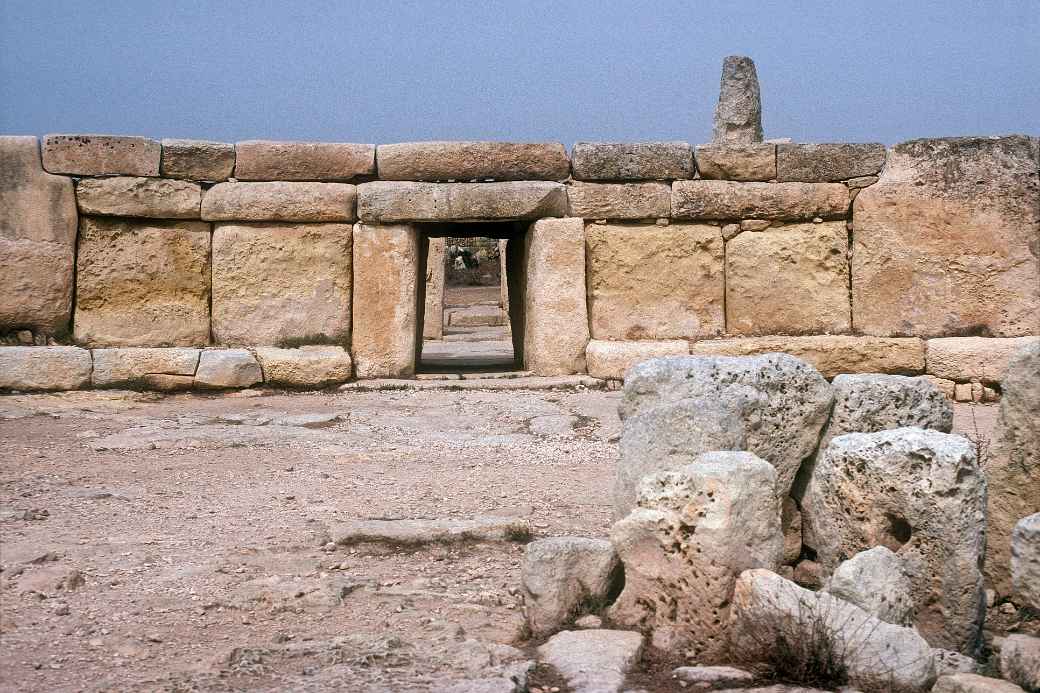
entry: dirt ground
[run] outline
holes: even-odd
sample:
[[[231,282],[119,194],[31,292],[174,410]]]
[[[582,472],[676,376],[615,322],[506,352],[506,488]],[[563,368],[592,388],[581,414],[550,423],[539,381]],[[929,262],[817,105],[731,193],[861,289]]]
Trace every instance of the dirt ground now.
[[[465,518],[484,514],[528,517],[536,536],[566,535],[606,536],[610,515],[610,491],[620,425],[616,412],[619,392],[576,391],[408,391],[295,393],[255,391],[213,396],[107,392],[0,396],[0,689],[14,691],[189,690],[442,691],[454,681],[496,676],[526,657],[519,591],[521,543],[462,544],[452,548],[328,548],[335,523],[354,518]],[[956,427],[974,433],[971,410],[982,435],[990,434],[996,407],[958,405]]]

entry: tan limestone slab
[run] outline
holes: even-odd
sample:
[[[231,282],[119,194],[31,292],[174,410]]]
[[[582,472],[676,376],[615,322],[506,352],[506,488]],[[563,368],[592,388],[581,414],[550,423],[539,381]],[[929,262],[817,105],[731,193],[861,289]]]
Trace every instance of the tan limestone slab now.
[[[668,180],[693,178],[694,168],[692,148],[687,142],[669,141],[665,142],[637,142],[631,143],[605,142],[577,142],[572,149],[572,171],[574,180],[603,181],[658,180]]]
[[[235,177],[241,181],[345,181],[375,174],[375,146],[370,144],[251,140],[235,143],[236,154]]]
[[[261,365],[265,382],[270,385],[294,388],[316,388],[345,382],[352,377],[353,365],[350,353],[340,346],[320,345],[310,345],[292,349],[269,347],[257,347],[255,354]]]
[[[178,376],[184,378],[192,378],[199,363],[201,350],[189,348],[103,348],[91,350],[94,365],[92,381],[94,387],[108,387],[139,383],[147,376]]]
[[[236,160],[235,145],[228,143],[187,139],[165,139],[161,140],[162,154],[160,173],[163,177],[201,181],[219,182],[227,179],[233,175]]]
[[[834,182],[875,175],[883,168],[886,157],[885,145],[878,143],[826,143],[818,144],[785,143],[777,145],[777,181],[825,182]]]
[[[423,338],[438,340],[443,338],[444,320],[444,299],[446,260],[445,254],[446,246],[446,239],[442,237],[428,239],[428,244],[426,270],[425,303],[423,331]],[[504,271],[501,276],[506,277]],[[506,286],[504,280],[501,285]]]
[[[158,176],[160,168],[161,146],[158,141],[144,137],[86,134],[52,134],[45,136],[42,151],[43,168],[51,173],[84,176],[124,175],[129,176]]]
[[[741,145],[712,144],[697,146],[695,150],[696,165],[700,178],[749,182],[756,181],[768,181],[776,178],[776,145],[771,143],[757,143]]]
[[[376,181],[358,185],[358,219],[367,223],[497,220],[527,220],[565,215],[567,211],[567,195],[565,187],[561,183],[540,181],[522,181],[491,183],[440,183]]]
[[[567,187],[569,206],[569,216],[591,219],[629,220],[664,218],[670,216],[671,189],[667,183],[654,182],[644,183],[588,183],[575,181]]]
[[[666,340],[612,341],[592,339],[585,350],[588,373],[591,377],[616,380],[623,380],[626,372],[633,366],[648,359],[662,356],[685,355],[689,353],[689,343],[685,340]]]
[[[930,375],[959,382],[974,381],[989,383],[998,383],[1003,380],[1008,364],[1018,351],[1030,344],[1040,341],[1040,337],[1034,336],[1013,338],[957,337],[927,339],[926,370]]]
[[[377,149],[378,177],[383,180],[411,181],[530,180],[544,180],[563,181],[569,177],[570,163],[564,146],[559,143],[531,143],[452,141],[432,141],[379,145]]]
[[[200,186],[193,182],[155,178],[119,176],[115,177],[80,180],[76,186],[76,199],[80,213],[90,215],[170,219],[199,219],[202,194]]]
[[[355,220],[356,185],[341,183],[299,182],[280,182],[233,182],[217,184],[208,190],[202,200],[202,219],[216,221],[273,221],[296,222],[350,222]]]
[[[0,391],[9,389],[27,391],[50,390],[72,390],[88,387],[90,383],[92,364],[90,352],[85,349],[69,346],[41,347],[0,347]]]
[[[679,219],[706,220],[733,220],[746,218],[795,221],[810,220],[815,218],[832,219],[844,218],[848,212],[850,201],[847,187],[837,183],[775,183],[704,180],[675,181],[672,187],[672,216]]]

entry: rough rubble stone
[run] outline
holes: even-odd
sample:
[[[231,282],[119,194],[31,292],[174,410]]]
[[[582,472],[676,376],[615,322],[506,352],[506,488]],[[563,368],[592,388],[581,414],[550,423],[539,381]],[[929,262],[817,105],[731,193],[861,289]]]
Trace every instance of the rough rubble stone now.
[[[912,586],[901,558],[884,546],[878,546],[857,554],[839,565],[824,587],[824,591],[859,607],[882,621],[904,626],[913,626],[914,605],[911,593]]]
[[[634,220],[670,217],[671,189],[667,183],[654,182],[642,183],[593,183],[575,182],[567,187],[569,203],[569,215],[589,219]]]
[[[209,189],[202,200],[202,218],[208,220],[273,221],[296,222],[349,222],[355,220],[356,185],[341,183],[300,182],[279,182],[266,182],[221,183]]]
[[[440,340],[444,335],[444,314],[445,264],[445,251],[446,241],[444,237],[428,238],[428,244],[426,270],[425,305],[423,328],[423,339]],[[504,270],[500,276],[506,277]],[[507,282],[501,281],[503,288]],[[507,300],[504,305],[509,305]]]
[[[336,545],[350,545],[364,543],[387,543],[412,546],[424,544],[499,541],[512,541],[526,538],[531,533],[527,519],[489,516],[483,516],[470,519],[400,520],[354,520],[332,524],[330,528],[330,538]]]
[[[376,174],[375,146],[370,144],[252,140],[239,142],[235,144],[236,154],[235,178],[245,181],[346,181]]]
[[[776,145],[765,143],[740,145],[726,144],[698,145],[695,150],[696,166],[701,178],[747,182],[758,181],[768,181],[776,178],[777,172]]]
[[[1024,693],[1023,689],[1017,685],[1007,681],[969,673],[959,673],[939,677],[931,691],[935,693]]]
[[[115,175],[155,177],[159,175],[161,146],[158,141],[142,137],[102,135],[76,135],[52,134],[45,136],[42,149],[43,168],[50,173],[88,176]]]
[[[521,568],[527,622],[533,637],[542,637],[558,630],[576,616],[590,610],[595,611],[608,603],[614,596],[614,588],[623,578],[618,557],[609,541],[577,537],[554,537],[531,542],[526,546]]]
[[[80,222],[77,264],[74,333],[77,342],[88,346],[195,346],[208,344],[210,337],[210,225],[196,221],[155,221],[92,217],[83,217]]]
[[[214,343],[225,345],[280,345],[289,341],[349,343],[351,328],[352,264],[352,228],[351,224],[221,223],[215,225],[212,246],[213,265],[212,280],[212,330]]]
[[[776,178],[780,181],[815,182],[833,182],[877,174],[884,166],[886,155],[885,145],[877,143],[864,144],[852,143],[829,143],[825,144],[777,144],[777,167]]]
[[[757,73],[753,60],[745,56],[727,56],[723,62],[719,100],[715,110],[713,133],[713,143],[750,144],[763,142],[763,135],[761,117],[762,106]]]
[[[318,388],[347,381],[352,377],[353,363],[349,352],[339,346],[312,345],[291,349],[268,347],[259,347],[255,349],[255,354],[261,365],[264,376],[264,380],[267,384],[292,388]]]
[[[960,673],[978,673],[981,667],[978,661],[971,657],[953,651],[940,648],[933,648],[932,652],[935,663],[938,676],[942,676]]]
[[[851,309],[848,290],[849,263],[847,258],[848,238],[844,222],[795,224],[769,228],[766,232],[741,234],[727,243],[725,252],[726,330],[732,334],[747,335],[840,333],[851,330]]]
[[[739,687],[743,690],[745,686],[749,686],[754,683],[755,677],[752,673],[729,666],[683,666],[673,670],[672,677],[690,686],[690,690],[697,691],[716,690],[724,688]]]
[[[557,143],[528,143],[453,141],[431,141],[378,145],[377,150],[378,177],[383,180],[412,181],[429,181],[544,180],[563,181],[569,176],[570,164],[564,145]]]
[[[809,500],[806,517],[813,529],[813,545],[820,561],[828,572],[859,551],[876,546],[887,546],[902,558],[911,580],[918,627],[932,645],[973,655],[978,647],[985,604],[981,568],[985,539],[986,482],[977,463],[975,446],[963,437],[917,428],[901,428],[871,433],[852,433],[833,438],[816,464],[805,495]]]
[[[164,177],[170,178],[217,182],[226,180],[233,175],[236,158],[234,144],[201,140],[181,139],[163,139],[161,143],[162,151],[160,174]]]
[[[1040,277],[1036,233],[1040,220],[1040,184],[1037,177],[1037,163],[1027,136],[917,140],[894,146],[878,183],[858,193],[854,205],[852,290],[856,329],[870,335],[931,337],[961,334],[1008,337],[1036,334]]]
[[[355,226],[354,255],[354,322],[352,346],[358,378],[407,377],[414,373],[416,362],[417,338],[422,339],[416,328],[419,274],[420,236],[415,227],[408,225],[373,225],[360,223]]]
[[[592,339],[586,349],[586,361],[589,375],[598,378],[623,380],[626,372],[636,364],[654,357],[677,355],[687,355],[689,348],[686,340],[634,341],[609,341]]]
[[[667,180],[692,178],[695,170],[692,149],[687,142],[672,141],[666,142],[609,143],[597,142],[578,142],[572,148],[572,170],[574,180],[609,181],[638,180]]]
[[[555,635],[537,649],[541,660],[550,664],[566,679],[571,689],[576,693],[617,693],[622,690],[627,674],[637,663],[642,650],[643,637],[638,633],[625,631],[592,629],[576,631],[564,631]]]
[[[778,470],[777,498],[786,497],[801,463],[815,451],[820,432],[830,411],[833,395],[830,385],[810,365],[786,354],[768,354],[749,357],[672,357],[651,359],[630,369],[619,409],[623,424],[615,489],[615,517],[622,517],[634,505],[636,483],[648,473],[682,467],[698,453],[714,450],[748,450],[769,462]]]
[[[198,184],[186,181],[151,178],[119,176],[115,177],[80,180],[76,186],[76,197],[79,213],[110,216],[167,219],[199,219],[202,194]]]
[[[613,623],[640,629],[649,636],[654,647],[700,663],[713,664],[727,660],[726,627],[734,582],[742,571],[753,568],[778,569],[782,559],[783,541],[780,524],[780,504],[775,493],[777,472],[770,464],[748,452],[707,452],[692,459],[692,463],[676,471],[662,472],[644,477],[638,488],[638,507],[611,527],[611,541],[625,567],[624,589],[608,613]]]
[[[787,183],[739,182],[716,180],[675,181],[672,187],[672,217],[679,219],[706,220],[733,220],[749,218],[771,220],[808,221],[815,218],[830,219],[846,218],[849,207],[849,194],[846,186],[836,183]]]
[[[1000,668],[1002,676],[1012,682],[1017,684],[1027,691],[1040,691],[1040,637],[1021,634],[1009,634],[1004,641],[1000,650]]]
[[[1035,609],[1040,609],[1040,512],[1021,519],[1015,526],[1011,538],[1011,556],[1012,574],[1015,594],[1025,605]]]
[[[26,328],[46,334],[66,331],[71,316],[77,217],[74,189],[70,179],[45,173],[42,167],[37,139],[33,137],[0,137],[0,263],[0,333]]]
[[[358,185],[358,216],[361,221],[371,223],[494,220],[531,220],[546,217],[563,217],[567,210],[567,195],[565,186],[557,182],[534,181],[521,181],[490,183],[438,183],[375,181]]]
[[[744,356],[775,352],[787,353],[810,363],[826,378],[830,379],[842,373],[860,373],[919,374],[925,370],[925,346],[922,340],[915,338],[887,338],[829,335],[810,335],[806,336],[770,336],[697,341],[690,345],[690,353],[694,355]]]
[[[192,377],[198,366],[201,350],[189,348],[132,348],[105,348],[92,350],[93,367],[92,382],[94,387],[111,387],[141,384],[148,375],[159,375]]]
[[[927,371],[930,375],[959,382],[976,381],[987,383],[996,383],[1001,381],[1004,377],[1012,357],[1021,350],[1031,344],[1040,344],[1040,336],[1010,338],[960,337],[939,338],[927,340],[927,353],[926,357]]]
[[[586,227],[588,302],[593,339],[642,340],[692,338],[721,335],[724,330],[724,252],[723,241],[718,227],[692,224],[652,225],[609,225],[593,224]]]
[[[73,390],[88,387],[90,383],[92,364],[91,356],[88,350],[70,346],[43,347],[28,346],[24,347],[0,347],[0,391],[8,389],[29,391],[42,390]]]
[[[733,651],[753,653],[754,657],[767,659],[795,656],[804,657],[828,653],[837,658],[847,672],[850,687],[870,693],[926,693],[937,678],[929,644],[914,630],[881,621],[858,607],[826,593],[806,590],[767,570],[745,571],[736,582],[733,596],[731,638]]]
[[[242,349],[230,349],[226,350],[206,350],[201,353],[193,384],[198,387],[209,388],[244,388],[263,382],[263,373],[256,359],[249,351]]]

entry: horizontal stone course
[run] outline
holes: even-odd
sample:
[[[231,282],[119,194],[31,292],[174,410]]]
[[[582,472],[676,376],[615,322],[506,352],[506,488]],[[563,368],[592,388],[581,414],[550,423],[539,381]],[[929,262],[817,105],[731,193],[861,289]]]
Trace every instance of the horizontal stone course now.
[[[361,221],[383,223],[410,221],[531,220],[547,217],[561,217],[567,213],[567,194],[564,185],[554,182],[526,181],[491,183],[439,183],[375,181],[358,185],[358,217]]]
[[[199,362],[201,350],[192,348],[109,348],[93,349],[91,352],[94,364],[92,382],[94,387],[109,387],[139,384],[148,376],[156,375],[193,377]],[[161,384],[157,379],[152,384]]]
[[[266,384],[294,388],[320,387],[345,382],[351,378],[353,369],[350,353],[340,346],[314,345],[290,349],[267,347],[257,347],[255,354],[261,365]]]
[[[84,176],[124,175],[131,176],[158,176],[160,171],[161,146],[158,141],[142,137],[86,134],[82,135],[52,134],[45,136],[42,149],[42,160],[44,169],[51,173]]]
[[[217,184],[208,190],[202,200],[202,219],[214,221],[228,221],[349,222],[355,220],[356,185],[341,183],[300,182],[234,182]]]
[[[602,180],[613,181],[636,180],[668,180],[692,178],[695,173],[692,148],[687,142],[664,142],[611,143],[591,142],[578,142],[573,146],[571,167],[574,180]]]
[[[849,192],[845,185],[834,183],[783,183],[741,182],[706,180],[675,181],[672,187],[672,217],[681,219],[702,220],[734,220],[746,218],[797,221],[817,218],[836,219],[846,217],[849,207]]]
[[[633,366],[648,359],[662,356],[685,355],[689,353],[689,343],[685,340],[660,340],[612,341],[592,339],[586,349],[586,359],[588,374],[593,377],[607,379],[622,380],[626,372]]]
[[[701,178],[750,182],[755,181],[768,181],[776,178],[776,145],[771,143],[756,143],[758,144],[736,145],[715,144],[697,146],[695,151],[696,167]]]
[[[80,180],[76,185],[76,198],[79,212],[83,214],[110,216],[167,219],[199,219],[202,194],[200,186],[194,182],[156,178],[119,176],[115,177]]]
[[[856,143],[830,143],[818,144],[782,143],[777,146],[777,181],[825,182],[836,182],[866,176],[873,176],[881,170],[885,162],[886,154],[885,145],[877,143],[862,144]]]
[[[240,180],[271,181],[346,181],[375,174],[375,146],[370,144],[250,140],[236,143],[235,177]]]
[[[29,391],[52,390],[73,390],[89,386],[91,378],[92,360],[89,350],[71,346],[57,346],[53,347],[0,347],[0,390],[24,390]]]
[[[564,181],[570,174],[570,163],[564,146],[559,143],[521,143],[499,142],[431,141],[425,142],[386,144],[377,146],[377,163],[378,177],[383,180],[410,181],[481,181],[489,179],[498,181],[521,180],[545,180]]]
[[[160,168],[161,175],[165,177],[201,181],[222,181],[232,176],[236,162],[235,145],[228,143],[186,139],[163,139],[161,143],[162,153]]]
[[[1002,381],[1009,362],[1016,353],[1029,344],[1040,341],[1040,337],[1034,336],[1012,338],[958,337],[927,339],[926,372],[936,377],[960,382],[973,381],[987,383],[998,383]]]
[[[658,182],[636,183],[595,183],[575,182],[567,187],[569,206],[569,215],[589,219],[633,220],[670,217],[671,190],[669,184]]]

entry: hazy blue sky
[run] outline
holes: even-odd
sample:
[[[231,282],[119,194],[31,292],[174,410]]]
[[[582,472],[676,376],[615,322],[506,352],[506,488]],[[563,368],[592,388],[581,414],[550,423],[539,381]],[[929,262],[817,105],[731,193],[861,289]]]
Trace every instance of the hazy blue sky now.
[[[619,1],[398,2],[389,0],[350,1],[0,0],[0,133],[92,132],[233,140],[256,138],[381,142],[440,139],[559,140],[569,145],[579,140],[709,139],[722,58],[729,53],[754,57],[762,87],[765,135],[807,141],[898,141],[915,137],[1040,131],[1040,0],[862,0],[853,2]]]

